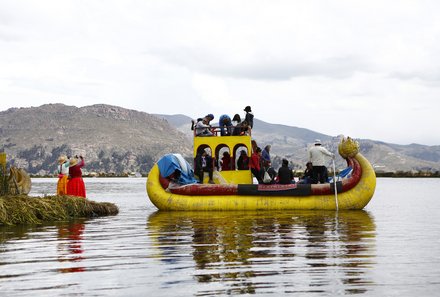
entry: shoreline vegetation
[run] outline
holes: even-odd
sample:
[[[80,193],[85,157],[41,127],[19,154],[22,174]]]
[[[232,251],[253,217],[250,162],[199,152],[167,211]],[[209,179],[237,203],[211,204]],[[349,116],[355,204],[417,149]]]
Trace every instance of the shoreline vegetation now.
[[[0,226],[5,225],[34,224],[41,224],[50,221],[66,221],[81,218],[90,218],[103,216],[118,215],[119,209],[115,204],[107,202],[97,202],[80,197],[72,196],[53,196],[35,197],[24,195],[7,195],[5,196],[0,196]]]

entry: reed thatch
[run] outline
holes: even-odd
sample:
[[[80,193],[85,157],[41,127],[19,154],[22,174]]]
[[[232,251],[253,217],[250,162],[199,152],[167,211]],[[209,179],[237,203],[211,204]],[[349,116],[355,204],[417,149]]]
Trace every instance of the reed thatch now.
[[[74,196],[58,196],[30,197],[22,194],[18,196],[0,196],[0,225],[36,224],[40,224],[44,221],[56,221],[67,220],[75,218],[87,218],[101,216],[114,215],[118,214],[119,210],[115,204],[106,202],[97,202]]]

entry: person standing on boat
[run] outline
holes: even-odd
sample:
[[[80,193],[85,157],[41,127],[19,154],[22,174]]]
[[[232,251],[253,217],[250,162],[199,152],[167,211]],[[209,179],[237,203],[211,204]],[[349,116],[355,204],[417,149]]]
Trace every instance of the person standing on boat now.
[[[209,182],[210,184],[214,184],[213,177],[213,162],[212,158],[207,152],[205,149],[200,149],[195,159],[195,175],[197,175],[201,184],[203,184],[204,176],[204,172],[208,172],[209,176]]]
[[[58,158],[58,166],[57,170],[58,174],[57,193],[57,195],[67,195],[68,173],[69,175],[69,161],[67,157],[63,155]]]
[[[254,175],[260,185],[264,182],[263,181],[261,174],[261,168],[260,164],[261,160],[261,148],[259,147],[257,147],[255,151],[252,154],[250,161],[249,166],[251,169],[252,174]]]
[[[289,184],[294,183],[294,178],[292,170],[288,165],[288,160],[286,159],[282,159],[282,166],[279,168],[278,173],[278,183],[281,184]]]
[[[246,106],[244,110],[246,112],[245,119],[245,120],[248,124],[251,129],[253,128],[253,124],[254,114],[253,114],[250,106]]]
[[[86,191],[84,182],[82,176],[82,171],[81,169],[85,164],[83,156],[79,156],[80,161],[78,164],[78,158],[76,155],[75,158],[71,158],[70,162],[69,173],[69,181],[67,187],[67,195],[77,196],[86,198]]]
[[[212,114],[207,114],[202,120],[197,122],[195,126],[196,136],[212,136],[214,135],[212,131],[211,132],[210,120],[211,122],[214,118],[214,115]]]
[[[224,136],[231,135],[232,126],[232,122],[230,117],[228,115],[224,114],[225,115],[221,115],[219,119],[219,123],[221,136]]]
[[[316,138],[314,146],[311,147],[308,152],[309,154],[309,161],[313,164],[312,182],[313,184],[322,183],[327,183],[327,169],[325,165],[326,163],[326,157],[334,158],[335,156],[334,154],[328,151],[325,147],[321,146],[321,141]]]

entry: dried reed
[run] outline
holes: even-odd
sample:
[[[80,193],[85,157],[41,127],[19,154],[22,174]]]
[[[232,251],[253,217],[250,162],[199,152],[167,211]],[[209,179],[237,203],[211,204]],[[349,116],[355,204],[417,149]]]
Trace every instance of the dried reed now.
[[[73,196],[57,196],[31,197],[24,195],[16,196],[0,196],[0,225],[36,224],[40,224],[44,221],[54,221],[67,220],[75,218],[87,218],[100,216],[115,215],[119,212],[118,207],[114,204],[106,202],[97,202],[82,198]]]

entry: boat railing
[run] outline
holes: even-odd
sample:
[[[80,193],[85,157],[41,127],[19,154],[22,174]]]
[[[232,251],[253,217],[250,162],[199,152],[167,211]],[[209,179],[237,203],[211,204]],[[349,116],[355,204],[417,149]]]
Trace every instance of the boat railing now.
[[[211,127],[207,128],[212,134],[213,135],[197,135],[197,128],[194,128],[194,129],[193,133],[194,137],[203,137],[218,136],[222,136],[221,133],[221,127],[219,126],[209,126]],[[232,126],[228,127],[224,127],[224,130],[226,130],[228,134],[223,136],[251,136],[251,128],[249,127],[247,127],[247,131],[245,132],[241,132],[240,134],[236,135],[232,135],[235,128],[241,128],[237,126]]]

